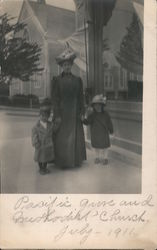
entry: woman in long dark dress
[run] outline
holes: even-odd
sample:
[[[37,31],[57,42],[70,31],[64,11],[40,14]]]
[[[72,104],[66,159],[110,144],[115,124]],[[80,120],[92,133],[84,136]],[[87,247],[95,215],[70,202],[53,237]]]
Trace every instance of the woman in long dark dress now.
[[[81,162],[86,159],[86,152],[84,134],[81,118],[84,114],[84,109],[83,86],[81,78],[74,76],[71,72],[73,61],[76,57],[74,53],[68,50],[56,58],[57,63],[62,67],[63,71],[58,77],[53,78],[52,96],[54,108],[54,119],[56,122],[60,122],[60,127],[56,134],[54,139],[55,145],[55,161],[57,166],[64,168],[79,166],[83,163]]]

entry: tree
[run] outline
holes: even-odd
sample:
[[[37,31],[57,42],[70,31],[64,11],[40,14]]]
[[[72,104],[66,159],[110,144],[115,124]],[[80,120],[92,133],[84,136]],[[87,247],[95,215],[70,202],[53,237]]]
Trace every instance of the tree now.
[[[124,69],[125,68],[131,72],[138,74],[142,74],[143,70],[143,49],[142,42],[143,36],[142,38],[142,33],[137,15],[134,12],[133,16],[132,21],[130,25],[127,29],[127,33],[125,37],[123,38],[118,55],[116,57],[118,61],[121,65]]]
[[[26,24],[22,23],[12,23],[14,18],[10,17],[5,13],[5,14],[1,15],[0,18],[0,79],[1,77],[0,82],[4,82],[7,79],[11,80],[13,78],[17,78],[23,81],[28,81],[32,75],[36,72],[39,72],[43,70],[40,66],[39,60],[40,60],[41,49],[37,43],[32,43],[28,42],[25,38],[21,37],[20,38],[20,33],[25,30]]]

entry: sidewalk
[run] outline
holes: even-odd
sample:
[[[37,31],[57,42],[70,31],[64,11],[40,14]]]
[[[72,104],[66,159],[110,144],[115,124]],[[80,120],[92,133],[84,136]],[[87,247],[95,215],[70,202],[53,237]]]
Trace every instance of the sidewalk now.
[[[2,192],[5,193],[75,193],[112,194],[132,194],[141,192],[141,169],[124,163],[122,161],[110,158],[108,166],[94,165],[94,155],[92,151],[88,149],[87,152],[87,161],[85,161],[81,168],[70,169],[66,170],[60,170],[53,165],[49,165],[51,172],[49,175],[41,176],[38,171],[37,165],[33,160],[33,150],[30,137],[3,141],[1,144],[1,151],[2,167],[1,171],[2,179]]]
[[[31,108],[33,109],[29,108],[17,107],[4,106],[0,106],[0,113],[5,113],[6,115],[15,116],[23,116],[28,117],[26,116],[33,117],[37,117],[39,114],[39,109]]]
[[[22,107],[6,106],[0,105],[0,110],[4,110],[4,111],[8,110],[13,111],[28,111],[33,112],[37,112],[40,110],[38,108],[34,108]]]
[[[141,168],[142,163],[141,160],[142,156],[132,152],[131,152],[125,149],[123,149],[117,146],[112,146],[109,151],[110,157],[116,159],[120,161],[125,162],[125,164],[133,165],[137,167]],[[24,108],[16,107],[12,107],[0,106],[0,114],[4,114],[9,116],[26,117],[35,118],[39,116],[39,110],[37,109]],[[90,147],[90,143],[87,139],[86,141],[86,144],[89,149]]]

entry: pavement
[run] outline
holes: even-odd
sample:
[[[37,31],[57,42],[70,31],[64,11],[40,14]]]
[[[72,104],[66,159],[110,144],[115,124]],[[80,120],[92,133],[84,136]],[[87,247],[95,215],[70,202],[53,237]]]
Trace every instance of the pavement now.
[[[0,110],[5,111],[9,110],[10,111],[20,111],[24,112],[22,111],[31,112],[29,113],[33,112],[37,112],[40,110],[38,108],[34,108],[22,107],[10,106],[6,106],[0,105]]]
[[[34,115],[30,110],[11,110],[1,109],[0,114],[0,147],[1,169],[1,193],[60,193],[64,194],[69,193],[73,194],[77,193],[96,194],[133,194],[141,193],[141,175],[142,169],[134,165],[127,163],[120,158],[112,157],[112,154],[109,154],[109,163],[107,166],[97,165],[94,164],[94,153],[91,148],[87,148],[87,161],[84,162],[80,168],[61,170],[57,168],[54,164],[49,164],[50,174],[43,176],[39,174],[38,167],[33,158],[34,150],[31,144],[31,129],[37,118],[38,113],[36,110]]]

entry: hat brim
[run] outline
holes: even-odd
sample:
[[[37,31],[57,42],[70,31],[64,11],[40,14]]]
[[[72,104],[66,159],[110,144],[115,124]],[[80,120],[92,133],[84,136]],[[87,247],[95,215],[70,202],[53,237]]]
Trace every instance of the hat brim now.
[[[64,58],[60,56],[56,57],[56,60],[57,64],[62,65],[63,65],[64,62],[68,61],[72,63],[73,63],[76,57],[76,55],[74,54],[68,57],[64,57]]]

